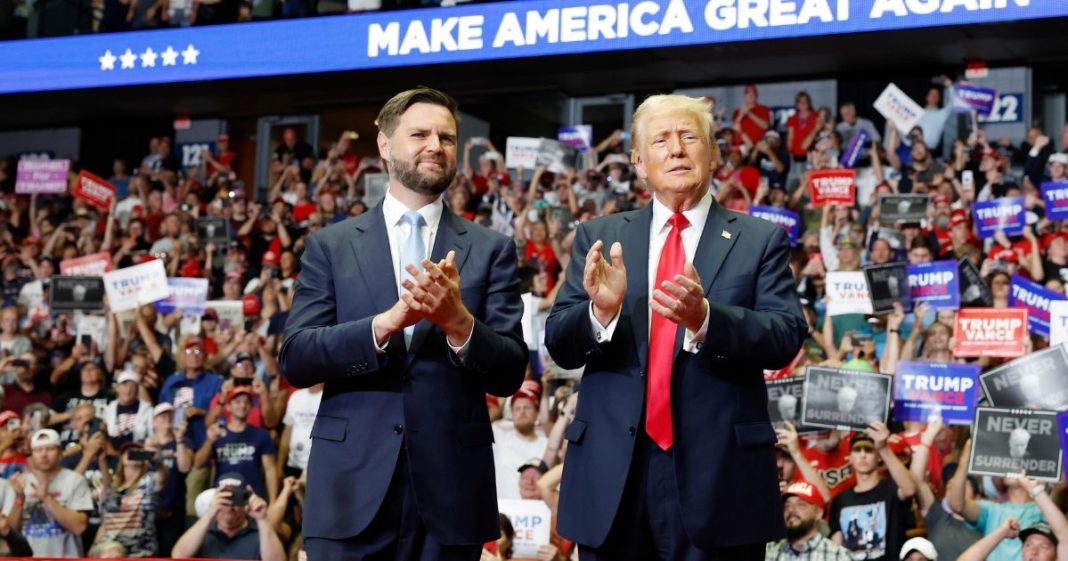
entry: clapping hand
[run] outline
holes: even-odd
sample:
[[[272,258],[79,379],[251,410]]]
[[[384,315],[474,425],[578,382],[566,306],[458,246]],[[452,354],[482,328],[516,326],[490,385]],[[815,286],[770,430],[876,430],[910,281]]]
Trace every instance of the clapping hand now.
[[[624,264],[622,245],[618,242],[613,243],[610,249],[610,262],[605,260],[602,254],[604,245],[603,241],[598,240],[592,246],[586,256],[585,266],[583,276],[583,285],[592,303],[595,316],[602,326],[608,325],[622,306],[627,287],[626,269]]]

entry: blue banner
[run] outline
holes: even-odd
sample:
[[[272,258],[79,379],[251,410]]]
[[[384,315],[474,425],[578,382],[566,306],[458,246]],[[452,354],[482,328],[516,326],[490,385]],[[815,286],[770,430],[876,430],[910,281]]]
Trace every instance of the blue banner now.
[[[1041,191],[1043,199],[1045,203],[1046,217],[1050,220],[1055,221],[1068,219],[1068,182],[1046,182],[1041,184]]]
[[[939,412],[945,424],[970,425],[974,418],[974,411],[979,399],[978,380],[980,365],[973,364],[942,363],[899,361],[894,379],[893,418],[898,421],[908,421],[927,422],[929,416]]]
[[[796,246],[798,239],[800,227],[800,215],[793,211],[773,207],[761,206],[749,206],[749,215],[760,218],[776,224],[787,230],[789,237],[791,246]]]
[[[1064,295],[1053,291],[1040,284],[1031,281],[1019,275],[1012,275],[1010,284],[1009,307],[1027,308],[1029,329],[1032,333],[1049,338],[1050,328],[1050,307],[1053,301],[1066,300]]]
[[[756,2],[737,0],[533,0],[238,24],[0,42],[0,93],[7,93],[328,72],[682,46],[976,24],[1068,16],[1067,2],[1028,0],[945,1],[935,10],[937,3],[896,0],[823,0]]]
[[[957,262],[952,260],[946,260],[907,266],[907,272],[912,301],[914,306],[921,302],[928,302],[934,310],[955,310],[960,308],[959,270]]]
[[[985,202],[977,202],[974,206],[974,219],[980,239],[986,239],[994,236],[999,230],[1004,231],[1006,235],[1011,236],[1021,235],[1026,222],[1026,208],[1023,196],[1000,198]]]
[[[1068,411],[1064,411],[1057,414],[1057,423],[1062,453],[1063,457],[1062,466],[1064,466],[1065,476],[1066,480],[1068,480]]]
[[[866,143],[870,140],[870,136],[865,129],[859,129],[854,135],[849,144],[842,154],[840,162],[843,168],[853,168],[863,151]]]
[[[205,310],[209,287],[207,278],[178,278],[170,277],[166,280],[171,291],[170,296],[155,303],[156,310],[161,313],[168,314],[179,309],[183,314],[201,316]]]
[[[964,84],[957,84],[954,88],[955,97],[954,106],[954,110],[959,113],[969,113],[974,110],[978,115],[985,116],[989,116],[993,109],[998,97],[997,90]]]

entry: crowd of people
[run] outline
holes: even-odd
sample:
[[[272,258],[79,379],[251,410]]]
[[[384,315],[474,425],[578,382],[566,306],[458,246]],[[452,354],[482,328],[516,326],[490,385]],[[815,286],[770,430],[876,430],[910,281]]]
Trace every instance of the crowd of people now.
[[[348,131],[318,155],[289,128],[274,151],[270,191],[264,203],[250,200],[234,170],[236,157],[224,135],[198,168],[179,169],[168,138],[156,138],[132,175],[118,159],[109,181],[118,188],[115,204],[105,213],[71,196],[13,195],[13,165],[0,165],[4,308],[0,312],[0,553],[17,556],[178,557],[281,560],[301,558],[301,525],[312,430],[324,385],[294,389],[279,370],[277,357],[307,236],[375,207],[364,187],[370,175],[384,171],[378,155],[355,153]],[[795,113],[779,131],[751,85],[740,108],[718,109],[720,164],[712,188],[719,205],[744,214],[753,204],[792,209],[804,218],[792,265],[810,334],[795,363],[773,376],[799,376],[815,365],[894,374],[898,360],[953,363],[954,311],[918,306],[913,313],[826,315],[826,274],[876,264],[967,258],[973,260],[993,294],[992,308],[1008,307],[1008,278],[1017,273],[1062,294],[1068,281],[1068,229],[1045,216],[1039,185],[1068,176],[1068,125],[1058,142],[1035,127],[1021,146],[989,138],[973,119],[964,138],[940,147],[951,112],[942,111],[941,88],[932,88],[927,100],[931,116],[905,135],[892,124],[881,132],[847,100],[834,111],[799,92]],[[1068,559],[1065,487],[1019,477],[975,477],[967,472],[969,430],[933,419],[928,424],[874,419],[868,431],[825,431],[800,435],[790,423],[778,430],[780,482],[787,539],[768,545],[767,559]],[[444,198],[452,212],[515,238],[525,307],[524,333],[531,359],[523,387],[508,400],[487,395],[499,500],[543,501],[555,516],[570,427],[580,398],[581,372],[559,368],[542,346],[544,323],[565,275],[577,224],[609,214],[642,208],[651,200],[624,153],[625,134],[618,130],[590,149],[588,165],[558,173],[504,167],[504,157],[488,139],[467,140],[458,175]],[[209,305],[197,318],[147,304],[128,312],[51,310],[51,280],[64,261],[106,252],[113,270],[160,259],[171,277],[207,278],[211,300],[239,304],[245,321],[236,321]],[[812,207],[805,172],[841,166],[839,154],[860,129],[872,139],[859,163],[857,183],[868,181],[872,195],[849,205]],[[971,219],[974,202],[1023,194],[1029,222],[1022,236],[979,241]],[[932,203],[920,223],[879,225],[877,195],[887,193],[931,194]],[[486,546],[482,560],[512,559],[514,528],[503,513],[501,539]],[[577,558],[572,542],[554,533],[535,553],[540,561]],[[198,239],[197,217],[222,217],[229,228],[229,243]],[[1031,336],[1028,352],[1049,346],[1045,337]],[[978,360],[984,370],[1004,363],[1004,359]]]

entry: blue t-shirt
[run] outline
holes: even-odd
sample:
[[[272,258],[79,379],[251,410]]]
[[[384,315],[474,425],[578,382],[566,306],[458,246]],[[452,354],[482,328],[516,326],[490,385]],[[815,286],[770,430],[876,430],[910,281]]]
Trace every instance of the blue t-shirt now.
[[[223,380],[218,374],[203,371],[191,381],[184,372],[177,372],[168,377],[161,388],[159,402],[171,402],[175,408],[191,406],[205,410],[209,409],[212,398],[221,390]],[[191,440],[193,450],[199,449],[206,440],[206,429],[204,416],[197,416],[189,419],[186,435]]]
[[[1019,523],[1020,528],[1025,529],[1045,519],[1036,503],[1030,502],[1021,504],[1013,503],[998,503],[981,499],[978,503],[980,507],[980,514],[975,526],[984,535],[988,535],[996,530],[1009,517],[1016,518]],[[986,561],[1017,561],[1022,559],[1022,542],[1018,539],[1005,539],[991,552]]]
[[[168,477],[164,487],[159,496],[159,507],[164,510],[171,511],[178,515],[184,515],[185,511],[186,489],[185,479],[186,475],[179,470],[177,460],[177,441],[173,440],[160,448],[160,454],[161,460],[168,470]],[[189,449],[193,449],[191,441],[188,436],[184,438],[185,446]]]
[[[239,472],[261,498],[268,499],[262,467],[262,459],[264,455],[276,453],[276,449],[267,430],[256,427],[248,426],[241,433],[227,429],[226,434],[214,442],[213,455],[215,462],[216,486],[220,476],[232,472]]]

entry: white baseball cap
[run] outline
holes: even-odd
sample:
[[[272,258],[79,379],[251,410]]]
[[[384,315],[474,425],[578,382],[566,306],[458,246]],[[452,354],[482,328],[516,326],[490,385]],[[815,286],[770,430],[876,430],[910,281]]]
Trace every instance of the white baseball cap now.
[[[33,434],[31,441],[31,448],[35,449],[39,447],[50,446],[60,447],[61,445],[60,437],[57,431],[50,429],[42,429]]]
[[[140,375],[135,372],[128,370],[123,370],[119,375],[116,380],[116,385],[128,381],[132,381],[140,385]]]
[[[937,552],[932,542],[922,537],[915,537],[906,541],[902,547],[899,556],[902,561],[913,551],[917,551],[929,560],[933,561],[937,559]]]

